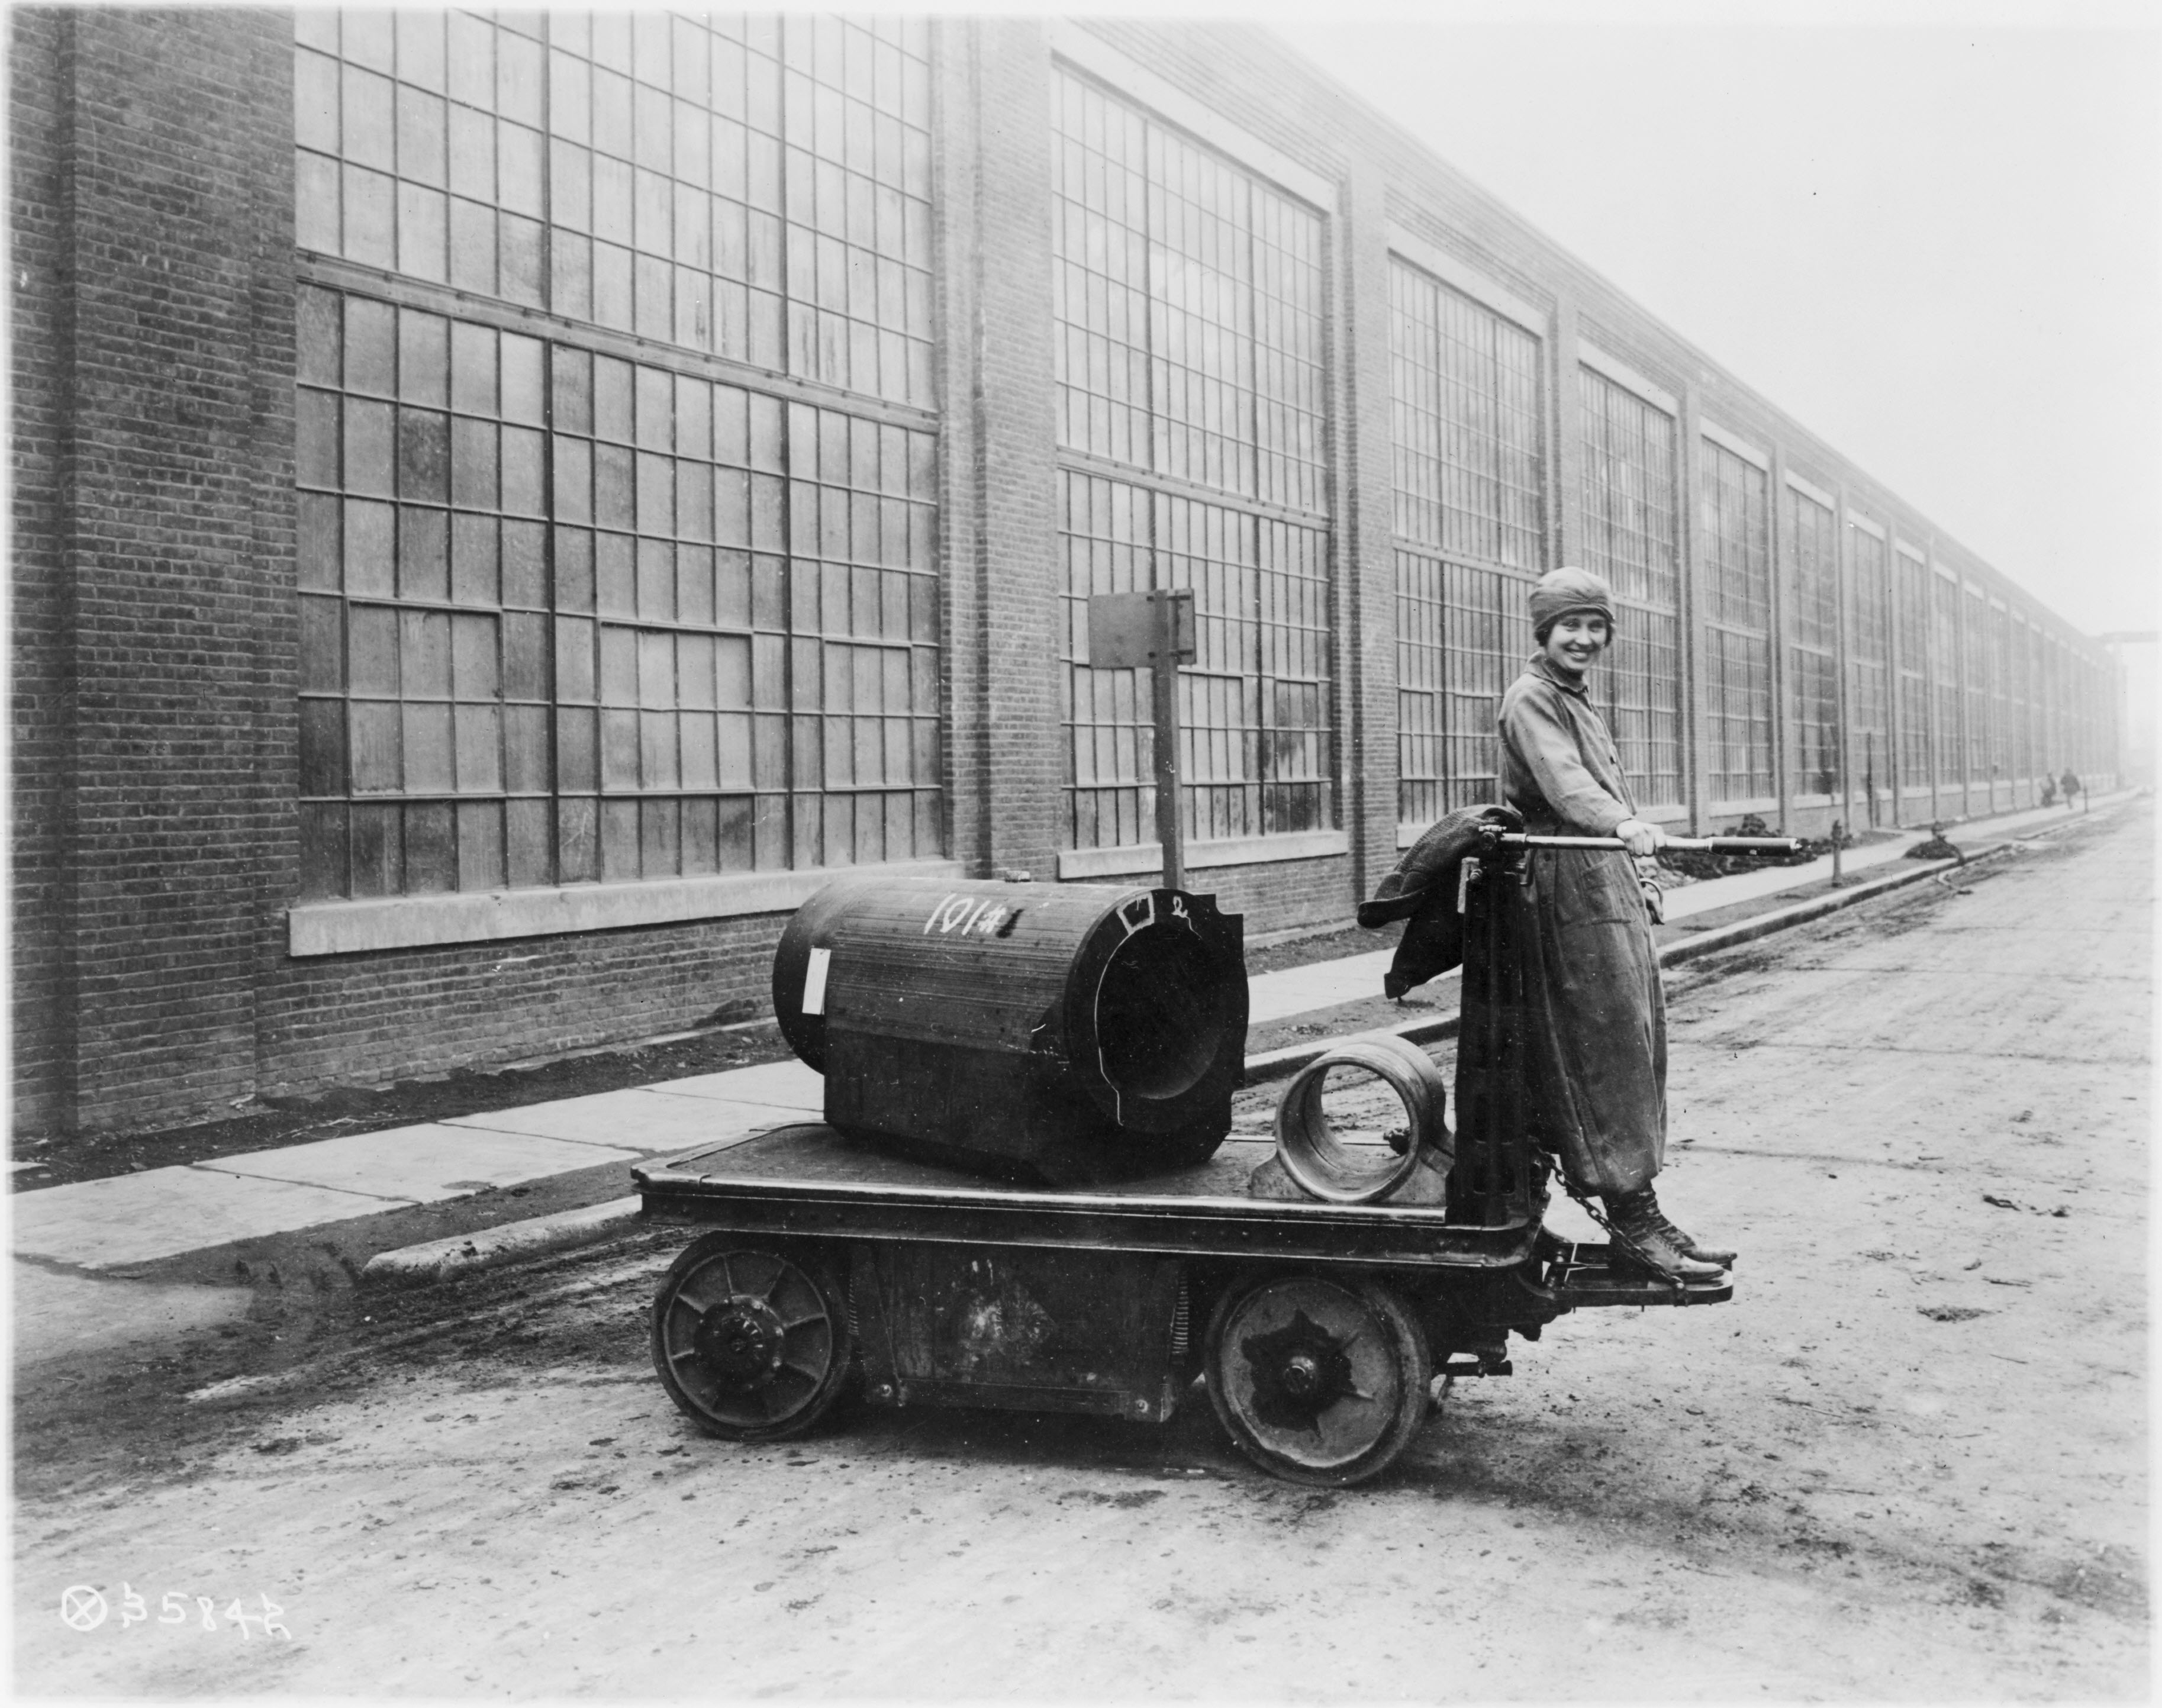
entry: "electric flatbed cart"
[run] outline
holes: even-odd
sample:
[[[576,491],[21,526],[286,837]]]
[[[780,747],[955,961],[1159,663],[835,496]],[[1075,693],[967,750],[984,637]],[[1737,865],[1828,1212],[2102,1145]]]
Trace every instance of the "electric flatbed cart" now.
[[[652,1353],[671,1397],[703,1430],[744,1442],[781,1439],[809,1430],[851,1388],[871,1405],[986,1407],[1167,1421],[1199,1376],[1231,1440],[1264,1469],[1295,1482],[1345,1486],[1378,1475],[1407,1446],[1429,1413],[1434,1378],[1508,1374],[1508,1333],[1536,1340],[1545,1324],[1578,1307],[1714,1303],[1731,1297],[1728,1277],[1684,1284],[1610,1268],[1606,1246],[1564,1241],[1543,1228],[1549,1164],[1522,1131],[1507,1002],[1475,1002],[1496,953],[1488,886],[1511,876],[1528,838],[1488,837],[1480,872],[1460,885],[1467,985],[1457,1088],[1460,1131],[1446,1128],[1438,1072],[1420,1051],[1370,1034],[1305,1070],[1286,1092],[1275,1141],[1225,1138],[1244,1048],[1247,1005],[1240,923],[1205,897],[1172,890],[858,880],[829,887],[800,910],[776,957],[776,1011],[792,1046],[826,1076],[826,1122],[791,1125],[634,1170],[648,1220],[706,1229],[671,1268],[652,1308]],[[1319,1105],[1331,1063],[1374,1070],[1397,1091],[1411,1119],[1399,1145],[1337,1143]]]

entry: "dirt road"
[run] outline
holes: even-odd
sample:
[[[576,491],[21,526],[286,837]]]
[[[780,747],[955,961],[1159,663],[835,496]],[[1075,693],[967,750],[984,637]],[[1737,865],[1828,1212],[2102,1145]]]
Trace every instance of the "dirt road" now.
[[[556,1266],[496,1275],[446,1300],[262,1289],[245,1321],[180,1331],[149,1359],[63,1361],[23,1373],[18,1388],[17,1688],[37,1694],[306,1693],[1524,1698],[2086,1698],[2146,1695],[2145,1245],[2152,859],[2144,807],[1976,875],[1966,896],[1931,886],[1757,946],[1674,985],[1669,1207],[1685,1225],[1744,1247],[1735,1301],[1708,1310],[1580,1313],[1516,1352],[1513,1377],[1461,1385],[1396,1472],[1363,1490],[1324,1495],[1267,1481],[1229,1452],[1198,1397],[1167,1427],[964,1413],[861,1415],[801,1444],[747,1450],[706,1441],[676,1417],[645,1361],[644,1304],[681,1235],[644,1235]]]

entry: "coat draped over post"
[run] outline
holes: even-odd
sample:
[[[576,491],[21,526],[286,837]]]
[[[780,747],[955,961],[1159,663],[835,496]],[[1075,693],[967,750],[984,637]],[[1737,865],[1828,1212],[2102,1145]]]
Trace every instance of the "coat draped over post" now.
[[[1430,826],[1402,856],[1396,869],[1384,878],[1372,899],[1359,906],[1356,915],[1360,926],[1372,930],[1398,920],[1406,921],[1405,929],[1384,980],[1384,994],[1390,1000],[1460,964],[1464,954],[1458,885],[1463,861],[1479,849],[1482,828],[1490,825],[1512,831],[1522,828],[1517,815],[1502,807],[1484,803],[1453,811]]]
[[[1507,938],[1520,948],[1511,995],[1522,1067],[1523,1110],[1533,1135],[1559,1155],[1571,1181],[1599,1194],[1632,1191],[1649,1183],[1663,1162],[1665,1136],[1666,1039],[1663,997],[1648,906],[1631,856],[1621,850],[1528,850],[1522,881],[1507,883]],[[1607,835],[1637,812],[1612,738],[1580,684],[1537,656],[1504,694],[1499,713],[1501,794],[1533,835]]]

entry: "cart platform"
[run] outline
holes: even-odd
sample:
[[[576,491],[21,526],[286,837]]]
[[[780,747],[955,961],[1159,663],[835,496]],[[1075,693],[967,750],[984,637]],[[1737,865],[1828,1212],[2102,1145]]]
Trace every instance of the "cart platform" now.
[[[1324,1266],[1500,1270],[1517,1267],[1534,1255],[1539,1225],[1524,1215],[1497,1227],[1451,1225],[1441,1208],[1292,1201],[1248,1196],[1246,1180],[1275,1152],[1272,1141],[1230,1139],[1204,1164],[1082,1189],[1008,1184],[901,1154],[817,1123],[794,1125],[633,1170],[649,1220],[767,1234],[1045,1247],[1235,1259],[1266,1258]]]

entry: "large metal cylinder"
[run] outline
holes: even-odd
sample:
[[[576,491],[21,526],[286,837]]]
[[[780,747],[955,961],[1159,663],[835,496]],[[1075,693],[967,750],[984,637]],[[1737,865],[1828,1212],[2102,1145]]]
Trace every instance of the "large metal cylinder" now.
[[[782,1032],[800,1058],[825,1075],[825,1117],[836,1128],[904,1141],[948,1160],[1065,1182],[1126,1175],[1204,1160],[1230,1131],[1230,1099],[1243,1064],[1248,1006],[1241,917],[1220,913],[1212,897],[1162,889],[891,879],[869,873],[833,882],[797,910],[775,955],[773,1000]]]

